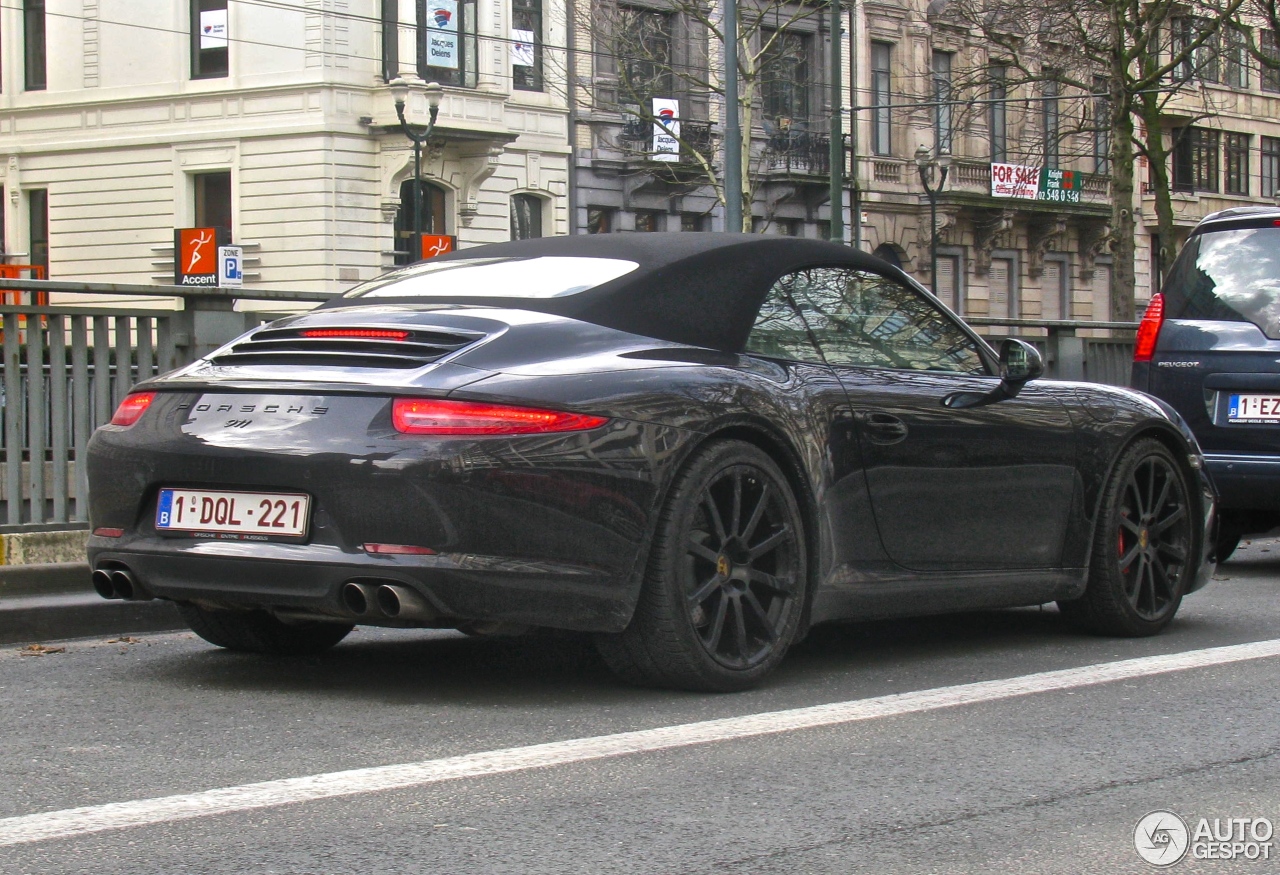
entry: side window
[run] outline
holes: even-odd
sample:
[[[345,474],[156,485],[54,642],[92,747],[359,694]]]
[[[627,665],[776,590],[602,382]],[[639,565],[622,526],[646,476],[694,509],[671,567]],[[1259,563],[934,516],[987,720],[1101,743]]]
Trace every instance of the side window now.
[[[771,289],[762,304],[755,323],[748,337],[745,352],[777,358],[822,364],[823,360],[815,345],[808,327],[800,313],[800,306],[793,297],[791,290],[798,274],[792,274],[779,279]]]
[[[975,342],[920,293],[906,285],[874,273],[840,268],[816,268],[792,274],[779,283],[789,283],[789,297],[794,300],[828,364],[835,366],[855,366],[971,373],[988,373]]]

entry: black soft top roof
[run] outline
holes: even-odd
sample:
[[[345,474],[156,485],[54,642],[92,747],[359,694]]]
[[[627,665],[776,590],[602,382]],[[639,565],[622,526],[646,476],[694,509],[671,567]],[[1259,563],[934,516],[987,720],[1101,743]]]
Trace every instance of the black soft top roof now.
[[[554,237],[487,245],[460,250],[432,261],[503,257],[574,256],[623,259],[639,263],[639,268],[621,277],[579,293],[558,298],[431,296],[430,303],[453,303],[548,312],[654,338],[727,351],[740,351],[768,289],[782,275],[802,268],[820,265],[868,269],[906,279],[897,269],[861,251],[825,241],[777,236],[712,233],[634,233]],[[375,303],[375,299],[343,298],[326,301],[325,308],[357,306]],[[377,297],[376,303],[422,303],[424,298]],[[382,284],[394,274],[377,279]]]

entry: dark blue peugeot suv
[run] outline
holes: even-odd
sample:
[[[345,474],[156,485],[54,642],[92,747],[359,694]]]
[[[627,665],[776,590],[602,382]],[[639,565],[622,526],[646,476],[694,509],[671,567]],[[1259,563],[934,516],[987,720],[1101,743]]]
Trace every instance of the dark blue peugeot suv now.
[[[1204,451],[1208,470],[1220,494],[1218,560],[1226,560],[1244,535],[1262,533],[1280,526],[1280,207],[1248,207],[1227,210],[1207,216],[1192,232],[1158,294],[1153,297],[1137,332],[1131,385],[1166,401],[1186,419]]]

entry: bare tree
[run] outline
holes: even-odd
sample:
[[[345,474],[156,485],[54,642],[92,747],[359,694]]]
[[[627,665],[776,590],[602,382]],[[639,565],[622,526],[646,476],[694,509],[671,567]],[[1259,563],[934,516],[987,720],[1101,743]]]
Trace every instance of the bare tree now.
[[[695,166],[697,181],[711,188],[722,205],[726,202],[718,141],[710,135],[712,122],[725,122],[723,5],[703,0],[636,0],[578,0],[571,14],[579,31],[591,33],[596,75],[592,84],[595,109],[620,111],[628,121],[618,137],[641,145],[630,150],[653,153],[647,144],[660,123],[679,145],[682,162],[655,162],[650,171],[676,178]],[[804,137],[813,114],[808,107],[821,66],[813,41],[828,1],[739,0],[739,105],[736,109],[742,130],[743,231],[752,230],[752,206],[768,159],[751,134],[756,128],[765,137]],[[681,104],[675,125],[654,110],[654,98],[677,98]]]
[[[1110,246],[1113,254],[1112,313],[1120,320],[1134,317],[1135,261],[1138,224],[1134,213],[1138,157],[1146,159],[1150,188],[1155,200],[1157,264],[1162,271],[1170,262],[1176,242],[1169,163],[1170,143],[1166,140],[1171,104],[1185,104],[1206,64],[1217,63],[1214,50],[1225,22],[1233,20],[1245,0],[1049,0],[1016,6],[1000,0],[951,0],[945,13],[962,22],[1009,77],[1003,86],[1041,92],[1048,82],[1089,102],[1091,111],[1072,114],[1082,121],[1059,136],[1093,129],[1107,138],[1112,191]],[[991,87],[986,65],[974,67],[967,85],[976,95]],[[1180,105],[1179,124],[1185,126],[1185,108]]]

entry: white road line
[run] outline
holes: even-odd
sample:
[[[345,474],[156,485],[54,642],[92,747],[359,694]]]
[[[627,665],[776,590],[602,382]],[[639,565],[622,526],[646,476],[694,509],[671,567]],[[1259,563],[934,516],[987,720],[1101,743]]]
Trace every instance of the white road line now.
[[[1134,659],[894,695],[477,753],[449,758],[312,775],[164,797],[91,806],[0,819],[0,847],[324,799],[420,786],[456,779],[494,775],[691,746],[902,715],[1194,669],[1280,656],[1279,639]]]

